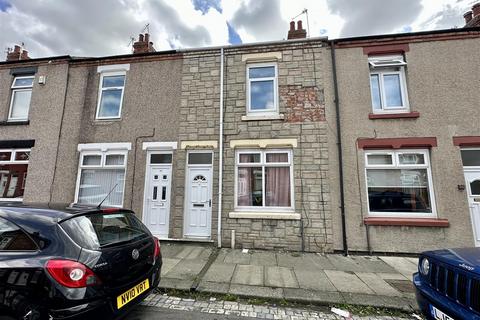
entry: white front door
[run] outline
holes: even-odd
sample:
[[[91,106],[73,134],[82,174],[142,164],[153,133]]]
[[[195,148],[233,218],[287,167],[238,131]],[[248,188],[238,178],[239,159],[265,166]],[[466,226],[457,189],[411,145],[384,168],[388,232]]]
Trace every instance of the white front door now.
[[[166,155],[171,161],[171,155],[165,154],[148,155],[151,160],[147,165],[143,219],[144,224],[148,227],[152,234],[160,238],[168,238],[169,230],[170,203],[171,195],[171,179],[172,169],[171,165],[158,165],[155,160],[165,158]]]
[[[187,166],[186,197],[186,205],[184,227],[184,236],[196,238],[209,238],[211,234],[212,192],[212,173],[213,169],[211,164],[205,164],[211,161],[212,153],[205,154],[197,153],[191,153],[188,160],[195,158],[200,160],[201,164],[195,163],[195,160],[190,162]]]
[[[480,170],[469,170],[465,172],[466,187],[468,194],[468,198],[472,223],[473,227],[474,237],[476,246],[480,246]]]

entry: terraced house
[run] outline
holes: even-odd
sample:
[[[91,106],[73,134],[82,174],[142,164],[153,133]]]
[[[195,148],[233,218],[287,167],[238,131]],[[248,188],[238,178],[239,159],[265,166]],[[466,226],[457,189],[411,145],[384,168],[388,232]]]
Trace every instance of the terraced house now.
[[[138,36],[133,54],[95,58],[55,57],[31,59],[17,47],[0,66],[0,165],[2,201],[98,204],[105,198],[104,205],[132,208],[154,234],[163,239],[213,242],[219,246],[328,252],[337,251],[416,252],[430,248],[476,244],[478,201],[480,129],[478,77],[480,28],[472,26],[462,29],[345,39],[307,38],[301,22],[291,22],[287,40],[234,46],[156,52],[148,34]]]

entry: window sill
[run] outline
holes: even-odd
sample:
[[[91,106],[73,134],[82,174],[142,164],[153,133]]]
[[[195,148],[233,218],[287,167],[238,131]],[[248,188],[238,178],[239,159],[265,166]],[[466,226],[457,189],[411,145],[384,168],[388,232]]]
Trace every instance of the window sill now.
[[[384,113],[380,114],[372,113],[369,114],[369,119],[391,119],[410,118],[418,118],[420,115],[420,113],[415,111],[411,111],[413,112],[397,113]]]
[[[29,125],[30,121],[28,120],[24,120],[20,121],[0,121],[0,126],[7,126],[24,125]]]
[[[426,218],[404,218],[382,217],[368,217],[364,219],[364,225],[383,226],[404,226],[427,227],[449,227],[449,223],[448,219]]]
[[[243,212],[238,211],[229,213],[229,218],[252,219],[261,219],[282,220],[300,220],[301,216],[299,213],[291,212]]]
[[[285,119],[284,114],[273,114],[271,115],[250,115],[242,116],[241,119],[243,121],[254,121],[273,120],[281,120]]]

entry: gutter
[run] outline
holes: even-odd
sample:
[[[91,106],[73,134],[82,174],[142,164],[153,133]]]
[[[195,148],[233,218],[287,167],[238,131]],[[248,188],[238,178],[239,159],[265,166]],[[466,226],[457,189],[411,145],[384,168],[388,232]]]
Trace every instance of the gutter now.
[[[219,133],[219,166],[218,199],[218,205],[217,228],[217,247],[221,249],[222,240],[221,233],[222,211],[222,200],[223,178],[223,122],[224,100],[224,49],[222,46],[220,49],[220,100]]]
[[[343,253],[346,257],[348,254],[348,248],[346,228],[345,201],[343,163],[342,145],[341,132],[340,109],[336,66],[335,45],[335,40],[331,40],[330,43],[331,50],[332,70],[334,89],[334,97],[336,116],[336,123],[337,145],[338,160],[339,168],[340,190],[340,205],[341,215],[342,231],[343,249]]]

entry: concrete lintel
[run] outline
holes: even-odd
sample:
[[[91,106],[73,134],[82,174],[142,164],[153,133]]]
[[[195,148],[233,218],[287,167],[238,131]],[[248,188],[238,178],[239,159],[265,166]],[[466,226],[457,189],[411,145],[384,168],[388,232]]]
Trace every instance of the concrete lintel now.
[[[285,139],[260,139],[238,140],[230,140],[230,148],[247,147],[257,147],[261,148],[274,147],[280,147],[284,146],[293,147],[297,147],[298,143],[296,138],[289,138]]]
[[[281,60],[282,58],[282,52],[266,52],[262,53],[258,53],[244,54],[242,56],[242,61],[248,61],[246,62],[255,61],[262,61]]]
[[[211,148],[215,149],[218,148],[218,141],[214,140],[206,140],[204,141],[183,141],[180,143],[180,147],[181,149],[185,149],[191,147],[207,148]]]
[[[283,220],[300,220],[301,216],[299,213],[291,212],[229,212],[229,218],[233,218],[256,219],[262,219]]]
[[[142,145],[142,150],[173,150],[177,149],[178,143],[176,142],[144,142]]]
[[[127,142],[123,143],[94,143],[78,144],[78,151],[98,151],[117,150],[131,150],[131,143]]]

